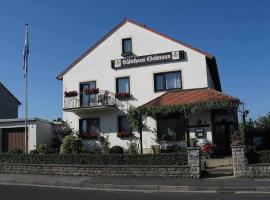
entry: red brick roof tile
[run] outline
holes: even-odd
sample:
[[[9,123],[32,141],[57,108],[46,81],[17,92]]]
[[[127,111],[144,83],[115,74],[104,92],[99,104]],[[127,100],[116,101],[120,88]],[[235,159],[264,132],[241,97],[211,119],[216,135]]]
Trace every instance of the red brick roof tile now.
[[[181,105],[194,104],[208,101],[212,101],[231,100],[239,103],[239,99],[220,92],[216,90],[209,88],[197,88],[199,89],[179,90],[169,91],[162,95],[152,100],[141,106],[141,107],[146,108],[162,106],[168,106]]]

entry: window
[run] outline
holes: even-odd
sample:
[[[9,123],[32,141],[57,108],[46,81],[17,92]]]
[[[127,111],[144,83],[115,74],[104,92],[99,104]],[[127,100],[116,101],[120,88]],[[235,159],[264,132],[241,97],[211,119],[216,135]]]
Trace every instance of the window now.
[[[99,118],[87,118],[83,119],[80,119],[79,123],[80,125],[80,134],[85,133],[99,133]]]
[[[127,117],[125,116],[119,116],[118,119],[118,132],[121,133],[131,133],[132,131],[132,129],[129,122]]]
[[[94,94],[89,94],[85,93],[85,90],[92,89],[92,88],[96,88],[96,83],[95,81],[92,81],[88,82],[80,83],[80,106],[83,107],[88,106],[95,105],[96,101],[96,95]]]
[[[130,91],[130,86],[129,77],[123,77],[119,78],[116,78],[116,93],[128,93],[129,95]]]
[[[175,89],[179,89],[182,88],[181,79],[181,72],[179,71],[175,71],[177,72],[169,72],[154,74],[154,84],[155,92],[160,91]]]
[[[157,120],[157,132],[158,140],[163,141],[161,140],[170,141],[185,140],[185,127],[184,120],[178,117],[174,117],[166,118],[158,117]]]
[[[124,56],[131,55],[132,53],[132,42],[131,38],[124,38],[126,39],[122,39],[122,55]]]

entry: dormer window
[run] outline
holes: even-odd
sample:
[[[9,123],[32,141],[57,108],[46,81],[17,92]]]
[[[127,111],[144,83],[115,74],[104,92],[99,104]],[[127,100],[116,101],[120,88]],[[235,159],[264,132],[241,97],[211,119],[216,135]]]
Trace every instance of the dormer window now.
[[[122,39],[122,56],[127,56],[132,55],[132,39],[130,38],[124,38],[126,39]]]

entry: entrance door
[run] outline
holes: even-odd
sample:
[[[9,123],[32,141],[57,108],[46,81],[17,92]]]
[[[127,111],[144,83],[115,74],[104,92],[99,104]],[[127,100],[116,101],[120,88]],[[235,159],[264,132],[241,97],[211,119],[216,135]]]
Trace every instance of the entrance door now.
[[[219,122],[214,124],[213,142],[216,146],[216,154],[221,155],[227,155],[231,154],[231,146],[230,148],[231,140],[231,134],[233,134],[233,123],[231,122]]]
[[[12,128],[8,129],[2,129],[2,152],[5,152],[17,150],[25,150],[25,129],[23,128]],[[26,145],[28,146],[28,142]]]

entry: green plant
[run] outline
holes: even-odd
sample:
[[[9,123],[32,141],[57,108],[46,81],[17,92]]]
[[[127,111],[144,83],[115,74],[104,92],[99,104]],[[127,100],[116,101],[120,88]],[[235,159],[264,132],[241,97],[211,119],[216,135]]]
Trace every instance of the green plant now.
[[[46,144],[38,144],[36,147],[36,152],[41,154],[45,154],[49,152],[48,148]]]
[[[103,136],[99,136],[99,138],[98,138],[100,142],[101,146],[101,149],[102,153],[106,154],[109,153],[110,149],[109,136],[108,134]]]
[[[51,146],[53,150],[53,151],[58,152],[60,151],[60,148],[63,141],[63,138],[66,136],[75,134],[74,130],[75,129],[71,128],[70,124],[65,121],[64,121],[60,118],[56,119],[58,120],[53,120],[55,124],[53,131],[54,136],[53,137],[52,141]]]
[[[124,149],[120,146],[112,146],[114,147],[110,148],[109,153],[112,154],[124,154]]]
[[[72,135],[68,135],[67,137],[66,135],[61,146],[60,150],[60,154],[76,154],[81,152],[82,148],[82,143],[81,139],[76,136]]]
[[[23,154],[24,151],[22,149],[16,148],[13,150],[8,151],[9,154]]]
[[[138,153],[139,149],[138,138],[139,137],[133,136],[130,140],[130,142],[128,144],[127,153],[133,155],[139,154]]]
[[[198,139],[196,138],[192,138],[191,137],[190,142],[191,147],[196,147],[198,142]]]

